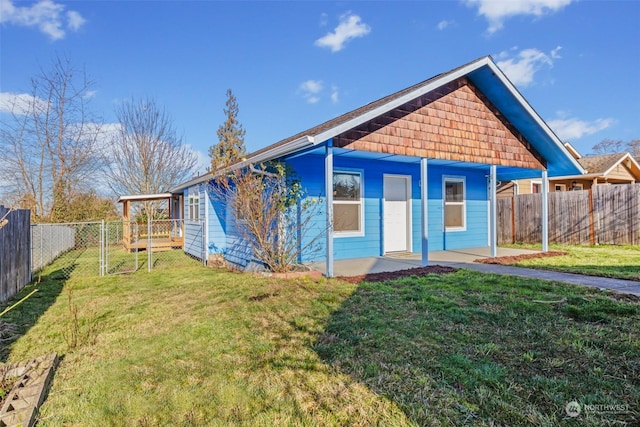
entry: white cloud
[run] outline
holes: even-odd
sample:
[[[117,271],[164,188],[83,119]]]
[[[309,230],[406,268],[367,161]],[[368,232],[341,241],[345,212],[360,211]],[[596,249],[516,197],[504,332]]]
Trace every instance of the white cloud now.
[[[575,0],[505,0],[501,1],[491,0],[467,0],[464,2],[469,6],[478,8],[478,14],[484,16],[489,23],[488,33],[492,34],[503,28],[504,21],[511,17],[519,15],[532,15],[537,17],[556,12],[568,5]]]
[[[564,141],[569,141],[578,139],[584,136],[593,134],[609,127],[615,123],[615,120],[611,118],[600,118],[590,122],[585,121],[575,118],[561,119],[558,119],[547,121],[547,123],[560,139]]]
[[[306,93],[312,94],[316,94],[322,91],[323,87],[323,82],[320,80],[308,80],[300,84],[300,90]]]
[[[559,55],[559,51],[563,48],[561,46],[557,46],[556,48],[551,51],[551,57],[554,59],[558,59],[563,58]]]
[[[314,104],[320,101],[320,97],[318,96],[323,89],[323,82],[320,80],[307,80],[299,85],[299,91],[308,103]]]
[[[439,30],[443,30],[452,25],[456,22],[452,20],[443,20],[439,22],[436,27]]]
[[[12,113],[18,115],[25,115],[30,114],[33,110],[34,106],[39,109],[43,109],[47,106],[47,101],[26,93],[18,94],[7,92],[0,92],[0,112],[7,113]]]
[[[73,30],[74,31],[78,31],[86,21],[78,12],[74,11],[69,11],[68,13],[67,11],[68,25],[69,29]]]
[[[505,73],[512,83],[518,86],[527,86],[533,82],[535,73],[545,67],[553,67],[553,59],[559,59],[558,51],[562,48],[559,46],[548,55],[538,49],[532,48],[522,50],[513,57],[512,52],[518,48],[516,46],[509,51],[503,51],[497,55],[498,60],[496,64]]]
[[[35,27],[55,41],[64,38],[67,30],[75,31],[79,30],[86,21],[77,11],[69,11],[64,15],[65,6],[50,0],[41,0],[30,6],[21,7],[13,4],[12,0],[0,0],[0,24],[6,23],[26,27]]]
[[[337,52],[343,49],[345,45],[349,40],[367,35],[371,30],[370,26],[362,22],[360,16],[348,12],[340,17],[338,26],[331,32],[320,38],[315,41],[315,46],[330,48],[332,52]]]
[[[338,87],[336,86],[332,86],[331,100],[334,104],[339,102],[339,94]]]
[[[320,26],[323,27],[327,25],[328,23],[328,16],[326,13],[322,13],[320,19]]]

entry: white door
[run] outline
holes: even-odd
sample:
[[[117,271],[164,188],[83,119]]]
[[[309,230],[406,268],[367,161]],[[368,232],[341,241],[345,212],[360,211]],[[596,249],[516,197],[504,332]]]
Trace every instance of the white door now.
[[[384,175],[384,204],[383,209],[384,249],[385,253],[410,250],[410,233],[409,229],[410,219],[409,198],[410,177],[406,176],[388,175]]]

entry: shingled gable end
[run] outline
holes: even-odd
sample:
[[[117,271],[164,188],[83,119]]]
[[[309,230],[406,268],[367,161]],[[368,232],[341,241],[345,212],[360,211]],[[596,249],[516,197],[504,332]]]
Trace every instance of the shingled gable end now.
[[[333,274],[333,260],[383,256],[398,252],[420,255],[423,263],[427,264],[429,251],[447,250],[489,246],[494,253],[496,224],[495,195],[497,182],[525,178],[545,179],[554,176],[580,174],[585,172],[544,121],[497,66],[490,57],[484,57],[406,88],[284,139],[250,154],[233,167],[240,168],[271,160],[279,160],[293,167],[309,197],[322,201],[319,215],[307,224],[311,229],[323,234],[320,251],[303,253],[298,262],[323,262],[327,276]],[[234,212],[210,198],[211,175],[207,174],[175,187],[171,192],[182,196],[183,201],[198,199],[206,225],[200,248],[205,246],[208,256],[223,257],[238,268],[255,268],[255,262],[234,227]],[[355,187],[345,194],[345,182]]]
[[[334,138],[334,146],[349,149],[455,161],[493,164],[523,168],[542,170],[546,168],[546,162],[524,137],[511,125],[490,101],[466,78],[460,78],[450,83],[406,103]]]

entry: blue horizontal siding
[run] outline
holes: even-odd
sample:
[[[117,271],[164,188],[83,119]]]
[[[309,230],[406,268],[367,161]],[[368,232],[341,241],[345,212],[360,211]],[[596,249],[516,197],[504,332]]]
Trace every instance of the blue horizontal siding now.
[[[204,244],[204,231],[202,222],[198,221],[185,220],[184,233],[184,252],[202,260]]]
[[[488,245],[488,225],[487,182],[483,171],[452,167],[428,166],[428,217],[429,250],[458,249]],[[421,216],[420,165],[382,161],[342,158],[337,155],[334,159],[334,170],[361,170],[364,178],[364,235],[351,237],[334,237],[334,260],[378,256],[383,254],[383,196],[384,174],[411,176],[411,228],[412,252],[421,252]],[[326,202],[324,167],[324,155],[303,155],[286,161],[299,178],[308,201],[315,200],[314,208],[309,211],[310,219],[300,235],[300,247],[306,248],[300,259],[301,262],[322,261],[326,256]],[[224,253],[227,260],[239,268],[244,268],[250,265],[254,258],[248,244],[243,241],[236,228],[233,213],[222,203],[208,196],[208,207],[208,253]],[[443,225],[443,180],[445,176],[465,177],[466,203],[466,231],[445,231]]]
[[[428,166],[428,227],[430,251],[484,246],[488,245],[487,185],[483,171],[461,168]],[[337,155],[334,159],[334,170],[361,170],[364,177],[364,235],[351,237],[334,237],[334,256],[335,260],[376,256],[383,255],[383,187],[385,174],[408,175],[411,179],[411,231],[412,251],[417,253],[421,251],[421,219],[420,165],[413,164],[342,158]],[[465,178],[466,201],[466,231],[445,231],[443,225],[443,209],[442,192],[444,176],[457,176]],[[324,199],[324,157],[308,155],[288,161],[298,172],[303,186],[309,194],[315,194]],[[319,248],[313,256],[307,255],[303,256],[303,261],[324,260],[326,249],[324,236],[318,243]],[[319,232],[325,229],[325,208],[317,213],[313,230]]]

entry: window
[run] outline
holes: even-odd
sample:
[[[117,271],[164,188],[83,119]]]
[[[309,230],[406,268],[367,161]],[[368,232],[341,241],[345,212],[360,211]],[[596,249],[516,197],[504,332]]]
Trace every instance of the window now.
[[[189,214],[188,219],[193,220],[198,220],[199,218],[199,194],[190,194],[188,198],[188,212]]]
[[[555,191],[558,192],[562,191],[566,191],[566,185],[564,184],[555,184]]]
[[[362,184],[362,174],[358,172],[337,171],[333,173],[333,226],[335,235],[346,235],[350,236],[359,235],[363,235],[363,206],[362,197],[363,193]]]
[[[542,191],[542,183],[540,182],[532,182],[531,185],[531,193],[534,194],[541,193]]]
[[[444,209],[445,228],[448,230],[464,230],[466,227],[466,222],[465,213],[466,209],[465,192],[465,182],[464,178],[456,178],[448,177],[444,179],[445,206]]]

